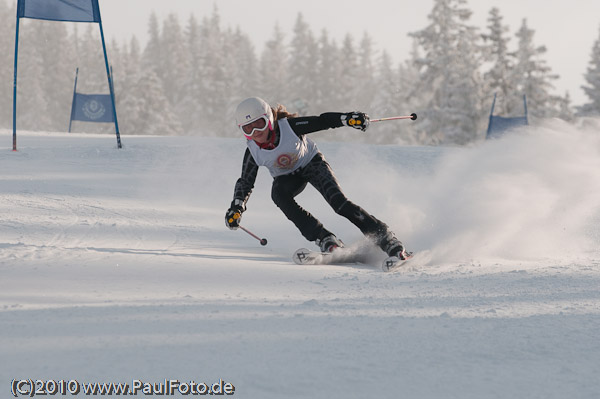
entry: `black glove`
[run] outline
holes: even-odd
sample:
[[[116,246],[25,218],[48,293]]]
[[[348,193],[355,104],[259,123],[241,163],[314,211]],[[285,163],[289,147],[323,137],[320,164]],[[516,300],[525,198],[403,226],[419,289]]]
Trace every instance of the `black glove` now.
[[[342,123],[348,126],[364,131],[368,128],[370,121],[369,117],[366,113],[355,111],[357,112],[350,112],[342,115],[341,117]]]
[[[231,205],[231,206],[226,213],[225,218],[226,225],[229,229],[233,230],[237,230],[239,228],[242,214],[244,210],[243,206],[239,204],[234,200]]]

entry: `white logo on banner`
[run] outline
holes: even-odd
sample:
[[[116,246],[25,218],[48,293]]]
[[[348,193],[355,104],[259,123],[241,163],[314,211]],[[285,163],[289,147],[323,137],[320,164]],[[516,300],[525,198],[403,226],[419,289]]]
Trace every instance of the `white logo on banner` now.
[[[95,100],[88,100],[83,105],[82,109],[84,113],[89,119],[94,120],[101,118],[105,114],[106,110],[104,106],[99,102]]]

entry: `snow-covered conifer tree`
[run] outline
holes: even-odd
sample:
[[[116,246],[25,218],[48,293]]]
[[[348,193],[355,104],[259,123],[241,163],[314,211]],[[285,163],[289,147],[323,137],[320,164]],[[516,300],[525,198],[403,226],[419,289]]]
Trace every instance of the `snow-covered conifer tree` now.
[[[600,34],[593,46],[587,71],[584,76],[585,78],[586,84],[582,87],[586,95],[590,101],[579,108],[578,111],[580,115],[600,116]]]
[[[373,100],[370,116],[374,118],[392,116],[398,115],[400,103],[398,100],[399,94],[399,78],[394,68],[392,59],[389,53],[384,50],[379,59],[373,85],[376,89],[376,94]],[[370,141],[376,143],[391,143],[400,141],[399,129],[401,129],[400,124],[390,123],[382,123],[372,127],[369,136]]]
[[[108,84],[105,64],[100,35],[96,24],[86,24],[81,34],[79,30],[75,30],[75,44],[77,56],[74,67],[79,67],[78,92],[91,94],[94,93],[108,93]],[[75,68],[70,72],[74,77]]]
[[[247,35],[238,28],[232,33],[228,37],[226,48],[229,57],[227,57],[227,66],[228,70],[227,74],[230,78],[230,93],[224,93],[228,96],[229,112],[227,118],[230,126],[232,117],[234,111],[240,101],[240,97],[246,98],[251,96],[255,96],[262,86],[263,82],[270,79],[270,73],[264,73],[259,76],[259,63],[256,54],[254,45]]]
[[[177,117],[172,111],[168,100],[164,94],[162,82],[152,70],[146,70],[142,75],[138,84],[138,118],[135,129],[136,134],[153,135],[175,135],[181,133],[181,126]]]
[[[11,54],[11,56],[5,56],[0,58],[0,92],[7,94],[0,97],[0,127],[8,127],[12,125],[12,93],[14,76],[13,73],[13,57],[14,51],[15,13],[14,6],[8,7],[5,1],[0,1],[0,19],[3,23],[0,26],[0,54]]]
[[[52,99],[44,95],[44,84],[43,80],[49,78],[46,74],[42,56],[38,51],[40,27],[40,21],[30,20],[22,20],[21,25],[20,38],[19,67],[18,71],[19,77],[17,89],[17,128],[27,130],[47,130],[51,123],[51,118],[48,111],[49,107],[49,103]]]
[[[485,42],[484,51],[486,61],[491,64],[488,70],[484,73],[485,91],[484,101],[492,98],[494,94],[497,94],[497,100],[495,106],[495,113],[504,116],[519,116],[523,115],[523,106],[519,106],[516,110],[512,108],[515,104],[513,98],[518,95],[516,85],[512,78],[511,73],[513,66],[512,57],[508,49],[508,45],[510,38],[505,35],[510,29],[502,23],[503,19],[498,8],[495,7],[490,10],[488,18],[488,32],[482,36]]]
[[[571,100],[569,92],[567,90],[564,97],[558,97],[558,117],[566,121],[572,121],[576,118],[571,105]]]
[[[142,55],[142,68],[145,70],[152,70],[156,75],[160,76],[161,71],[159,62],[162,55],[160,43],[160,30],[158,17],[155,12],[152,12],[149,18],[148,29],[148,39]]]
[[[420,75],[419,66],[417,61],[421,58],[419,54],[419,47],[417,42],[413,41],[409,58],[398,66],[399,84],[399,100],[402,104],[401,113],[406,113],[411,110],[417,111],[420,105],[424,103],[425,96],[419,90],[419,81]]]
[[[465,7],[467,0],[435,0],[433,9],[429,16],[430,23],[425,29],[411,34],[418,42],[424,53],[422,58],[416,61],[420,68],[419,90],[428,96],[422,105],[425,115],[419,127],[429,137],[431,142],[441,142],[463,144],[472,141],[482,132],[484,120],[481,105],[482,83],[479,71],[481,63],[479,39],[476,28],[468,24],[472,12]]]
[[[287,102],[288,76],[288,53],[285,41],[285,36],[278,23],[276,23],[271,38],[266,42],[260,57],[259,69],[262,73],[258,78],[258,93],[254,95],[262,96],[269,104],[283,103]]]
[[[135,36],[130,39],[129,46],[124,46],[121,51],[122,60],[114,66],[114,76],[115,100],[117,108],[118,118],[120,131],[125,134],[144,134],[136,130],[136,127],[143,104],[138,91],[138,85],[141,75],[141,50],[137,39]]]
[[[200,80],[203,73],[202,56],[202,50],[200,47],[200,26],[195,16],[192,14],[189,18],[185,30],[183,34],[184,38],[185,51],[187,52],[189,62],[187,74],[181,78],[183,84],[181,101],[178,110],[180,114],[183,131],[187,134],[193,135],[198,134],[197,127],[202,125],[205,115],[197,111],[200,109],[201,99],[203,96],[202,85]]]
[[[333,89],[338,91],[341,102],[341,106],[348,107],[354,109],[358,109],[359,86],[362,78],[359,74],[359,64],[358,53],[351,35],[347,34],[345,36],[340,49],[340,74],[338,77],[337,85]]]
[[[418,48],[415,44],[411,53],[411,58],[399,64],[397,70],[398,79],[397,108],[396,115],[405,115],[415,112],[418,114],[422,111],[418,107],[423,103],[422,96],[418,89],[419,71],[415,64],[414,60],[418,58]],[[392,142],[418,144],[427,142],[427,138],[422,138],[415,121],[408,124],[403,124],[400,133],[400,137],[395,137]]]
[[[375,68],[373,64],[375,53],[374,44],[372,39],[366,31],[360,40],[356,50],[357,58],[357,77],[354,103],[357,108],[366,112],[368,111],[372,104],[375,94],[374,82]]]
[[[550,93],[554,88],[552,81],[558,79],[558,75],[553,74],[550,67],[546,63],[543,57],[547,50],[545,46],[535,46],[533,39],[535,31],[529,28],[527,24],[527,20],[523,19],[522,24],[516,35],[518,39],[518,48],[515,54],[516,58],[516,63],[512,73],[512,80],[517,83],[517,89],[520,95],[513,98],[513,109],[523,105],[521,95],[526,94],[529,117],[533,118],[556,117],[559,113],[560,98]]]
[[[155,61],[159,66],[160,74],[164,87],[166,96],[174,111],[180,118],[184,118],[185,114],[181,110],[181,105],[185,91],[185,77],[189,75],[190,71],[190,55],[187,49],[182,29],[177,16],[171,12],[163,22],[162,31],[160,38],[160,51],[162,56]]]
[[[339,50],[335,41],[330,38],[327,30],[323,29],[318,41],[319,53],[317,68],[314,78],[316,82],[316,91],[314,97],[315,108],[320,112],[323,110],[340,109],[342,101],[338,94],[337,85],[338,87],[341,65]]]
[[[201,88],[199,103],[201,111],[204,115],[204,122],[196,128],[202,135],[216,136],[231,131],[227,126],[232,126],[231,117],[228,121],[230,125],[224,125],[226,119],[224,115],[229,114],[227,107],[229,103],[229,99],[225,97],[225,93],[229,93],[230,78],[227,74],[226,63],[225,41],[228,34],[221,28],[219,11],[215,5],[211,16],[203,18],[200,31],[199,45],[197,49],[200,53],[202,69],[200,78]]]
[[[299,13],[296,20],[293,31],[294,33],[291,41],[290,50],[291,57],[288,59],[289,81],[290,92],[293,97],[292,101],[300,101],[306,104],[306,112],[312,113],[317,111],[313,102],[313,97],[317,91],[314,78],[314,75],[317,69],[318,51],[317,43],[308,25],[305,21],[301,13]]]
[[[49,99],[48,106],[50,125],[41,128],[56,131],[66,131],[69,123],[74,79],[75,75],[75,46],[67,31],[66,24],[44,21],[37,21],[34,29],[39,37],[47,37],[47,41],[43,44],[37,43],[36,48],[44,66],[45,74],[40,77],[43,93],[38,93]],[[98,33],[98,40],[94,43],[98,51],[98,63],[105,66],[100,39]],[[104,93],[108,93],[108,82],[105,68],[102,68],[102,73],[97,79],[104,78]]]

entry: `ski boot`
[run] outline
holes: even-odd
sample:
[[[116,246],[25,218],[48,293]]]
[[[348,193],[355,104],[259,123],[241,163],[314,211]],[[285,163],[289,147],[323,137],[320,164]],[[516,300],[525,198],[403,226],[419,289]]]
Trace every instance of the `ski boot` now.
[[[332,252],[338,248],[343,248],[344,246],[343,242],[337,238],[334,234],[330,234],[320,239],[318,239],[314,242],[320,247],[321,252],[328,253]]]
[[[406,251],[402,243],[395,237],[394,233],[388,230],[384,234],[380,235],[376,241],[377,245],[390,257],[396,257],[400,260],[405,260],[409,258],[411,254]]]
[[[401,242],[396,238],[392,232],[386,231],[384,234],[380,235],[376,242],[389,256],[383,261],[382,266],[383,271],[390,272],[401,266],[406,260],[412,257],[412,252],[407,252]]]

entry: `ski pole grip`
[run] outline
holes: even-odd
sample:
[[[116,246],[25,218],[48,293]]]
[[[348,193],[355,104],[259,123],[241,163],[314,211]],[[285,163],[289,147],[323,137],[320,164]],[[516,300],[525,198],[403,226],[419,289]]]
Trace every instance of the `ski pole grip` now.
[[[239,219],[241,216],[242,215],[238,212],[237,212],[235,213],[234,213],[233,217],[229,219],[229,223],[231,223],[235,220]]]

